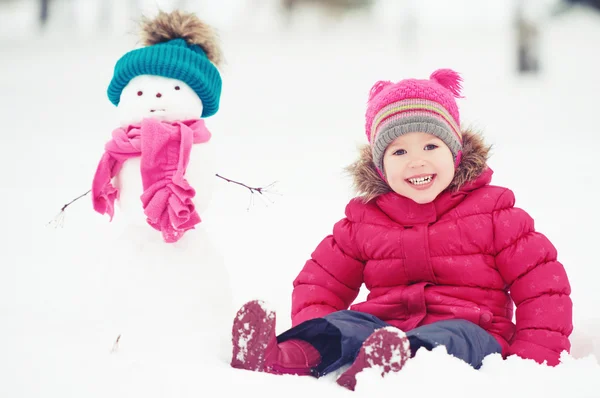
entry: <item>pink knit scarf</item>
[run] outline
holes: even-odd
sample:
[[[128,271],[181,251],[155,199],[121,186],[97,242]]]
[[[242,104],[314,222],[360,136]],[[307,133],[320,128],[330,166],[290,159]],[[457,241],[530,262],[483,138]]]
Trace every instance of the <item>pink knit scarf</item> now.
[[[101,214],[108,214],[112,222],[114,211],[114,202],[118,197],[118,191],[111,183],[112,178],[116,176],[126,160],[141,155],[140,169],[144,192],[141,196],[142,205],[149,225],[161,232],[164,240],[169,243],[178,241],[187,230],[194,228],[201,220],[191,199],[195,196],[195,191],[184,178],[189,161],[192,145],[209,141],[211,136],[202,119],[177,122],[163,122],[153,119],[145,119],[139,124],[115,129],[112,134],[112,138],[105,146],[105,151],[98,165],[92,185],[92,197],[94,209]]]

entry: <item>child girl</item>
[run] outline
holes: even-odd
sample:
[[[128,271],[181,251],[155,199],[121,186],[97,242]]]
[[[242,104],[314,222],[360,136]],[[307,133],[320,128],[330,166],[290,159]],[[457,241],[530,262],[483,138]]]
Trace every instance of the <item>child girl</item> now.
[[[488,354],[516,355],[550,365],[558,365],[561,352],[570,349],[569,336],[572,330],[572,306],[569,281],[552,243],[534,228],[534,221],[524,210],[514,207],[515,197],[509,189],[491,185],[492,171],[486,164],[489,149],[477,134],[461,130],[456,98],[460,98],[461,77],[451,69],[436,70],[427,80],[407,79],[396,83],[380,81],[371,88],[366,113],[366,133],[369,145],[364,147],[359,160],[350,167],[359,195],[347,205],[344,218],[334,225],[333,232],[320,243],[293,283],[292,306],[292,328],[276,337],[275,314],[258,301],[250,301],[239,310],[233,324],[233,367],[276,374],[325,375],[345,365],[351,365],[336,382],[354,391],[357,373],[368,367],[379,366],[383,373],[399,370],[422,347],[429,349],[442,344],[450,354],[478,368]],[[370,292],[365,302],[352,305],[363,283]],[[513,303],[516,307],[516,320],[513,324]]]

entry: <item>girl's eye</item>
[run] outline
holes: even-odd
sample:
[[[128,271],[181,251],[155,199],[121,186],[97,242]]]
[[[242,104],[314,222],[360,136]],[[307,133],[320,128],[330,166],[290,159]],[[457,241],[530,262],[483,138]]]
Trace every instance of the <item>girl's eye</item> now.
[[[137,94],[138,96],[142,96],[143,92],[142,91],[138,91]]]
[[[174,86],[175,90],[180,90],[180,86],[175,86],[175,88]]]
[[[429,144],[425,146],[425,150],[433,150],[437,148],[438,148],[438,146],[434,144]]]
[[[399,149],[397,150],[392,154],[397,155],[403,155],[407,153],[406,150],[402,149]]]

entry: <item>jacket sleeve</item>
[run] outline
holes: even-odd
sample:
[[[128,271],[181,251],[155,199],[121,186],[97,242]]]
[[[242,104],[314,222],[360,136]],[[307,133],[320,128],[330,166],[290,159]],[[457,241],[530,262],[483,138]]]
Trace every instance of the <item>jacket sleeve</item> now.
[[[565,271],[561,263],[557,261],[557,253],[555,248],[545,236],[535,231],[533,219],[523,210],[513,207],[515,201],[513,193],[508,189],[499,197],[493,213],[494,239],[497,267],[509,289],[511,297],[516,306],[516,332],[510,343],[508,355],[515,354],[523,358],[533,359],[539,363],[546,361],[548,365],[558,365],[561,352],[570,350],[569,336],[572,331],[572,302],[570,298],[570,285]]]
[[[353,237],[355,224],[346,218],[334,224],[333,233],[321,241],[293,283],[292,304],[292,325],[294,326],[307,320],[323,316],[336,311],[347,309],[357,296],[363,281],[363,273],[364,263],[359,260]]]

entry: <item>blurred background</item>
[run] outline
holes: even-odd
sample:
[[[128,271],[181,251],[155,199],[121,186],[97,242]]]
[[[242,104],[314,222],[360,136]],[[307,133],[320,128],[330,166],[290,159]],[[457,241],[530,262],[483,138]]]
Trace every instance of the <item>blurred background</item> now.
[[[10,231],[4,263],[14,262],[49,236],[38,232],[63,204],[87,190],[104,144],[117,124],[116,113],[105,94],[115,63],[123,54],[139,45],[136,24],[141,16],[178,8],[196,13],[218,31],[226,61],[221,71],[224,84],[220,112],[206,121],[220,150],[220,174],[255,187],[277,181],[276,191],[264,199],[223,181],[205,221],[216,223],[215,240],[221,247],[232,275],[236,302],[240,303],[258,294],[288,312],[292,280],[311,252],[341,216],[352,191],[342,168],[357,158],[356,146],[364,142],[364,111],[368,92],[374,81],[426,78],[437,68],[453,68],[464,77],[464,98],[459,101],[462,123],[481,131],[493,148],[491,161],[495,184],[510,187],[516,194],[517,206],[525,208],[536,220],[536,227],[553,241],[570,276],[578,319],[595,316],[600,300],[597,290],[597,242],[600,219],[597,210],[599,128],[591,119],[598,111],[600,84],[600,1],[529,0],[0,0],[0,141],[4,156],[0,157],[1,170],[17,170],[4,175],[2,202]],[[93,213],[87,200],[74,205],[63,229],[76,232],[78,240],[96,239],[109,222]],[[55,263],[60,254],[50,253],[45,258]]]

